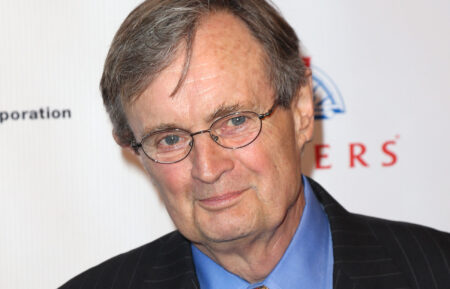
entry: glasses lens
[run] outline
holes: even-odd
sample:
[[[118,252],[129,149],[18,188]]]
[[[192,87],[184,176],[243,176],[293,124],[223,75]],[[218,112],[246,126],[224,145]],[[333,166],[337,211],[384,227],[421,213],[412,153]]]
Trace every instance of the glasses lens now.
[[[214,137],[212,138],[220,145],[227,148],[239,148],[247,145],[254,141],[259,134],[261,129],[261,121],[256,113],[252,112],[239,112],[217,120],[211,127],[211,133]]]
[[[143,150],[146,155],[150,158],[158,162],[165,163],[171,163],[176,162],[185,158],[190,151],[192,142],[192,138],[189,133],[181,130],[166,130],[168,131],[163,131],[152,134],[143,140],[142,145]]]

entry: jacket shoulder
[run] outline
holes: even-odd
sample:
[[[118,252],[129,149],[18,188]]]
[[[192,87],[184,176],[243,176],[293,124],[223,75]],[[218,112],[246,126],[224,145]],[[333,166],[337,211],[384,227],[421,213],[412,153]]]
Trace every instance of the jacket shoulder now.
[[[447,288],[450,283],[449,265],[450,261],[450,234],[420,225],[403,222],[393,221],[350,213],[343,207],[317,183],[313,179],[308,180],[318,199],[322,204],[328,216],[332,235],[335,266],[335,279],[339,277],[342,272],[352,280],[346,288],[356,288],[351,285],[354,281],[360,284],[360,288]]]
[[[439,247],[444,255],[448,258],[450,257],[449,253],[450,245],[450,233],[445,232],[425,226],[417,224],[399,221],[388,220],[374,217],[354,214],[359,218],[365,221],[369,226],[374,234],[380,238],[388,236],[395,239],[399,243],[404,243],[403,241],[413,242],[417,245],[431,246],[431,245]]]
[[[155,277],[165,272],[158,272],[158,268],[163,268],[165,263],[175,259],[188,259],[191,257],[190,244],[178,231],[174,231],[156,240],[127,252],[114,257],[99,264],[89,269],[73,278],[59,288],[62,289],[70,289],[75,288],[79,289],[102,288],[134,288],[133,284],[139,284],[146,280],[150,280]]]
[[[389,253],[389,254],[403,270],[413,285],[418,288],[423,284],[428,284],[429,288],[446,288],[450,282],[449,266],[450,262],[450,234],[431,228],[416,224],[387,220],[371,217],[357,215],[358,218],[365,220],[373,234]]]

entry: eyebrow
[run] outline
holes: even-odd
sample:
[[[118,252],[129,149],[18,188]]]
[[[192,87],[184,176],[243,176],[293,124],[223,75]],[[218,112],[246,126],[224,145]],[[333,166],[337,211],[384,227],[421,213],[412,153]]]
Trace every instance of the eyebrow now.
[[[180,126],[173,123],[164,123],[154,127],[148,127],[144,128],[144,130],[141,136],[141,139],[155,132],[172,129],[181,129]]]
[[[238,103],[237,104],[229,105],[222,104],[217,107],[214,111],[214,112],[205,117],[205,121],[206,123],[210,123],[214,121],[216,119],[238,111],[242,111],[244,109],[242,105]],[[189,131],[188,129],[182,128],[179,124],[171,123],[163,123],[153,127],[146,127],[141,137],[141,139],[148,135],[158,131],[166,130],[171,129],[183,129]]]
[[[206,117],[205,120],[208,124],[218,118],[222,117],[235,112],[243,110],[243,108],[241,104],[238,103],[233,105],[228,105],[222,104],[218,107],[217,107],[215,111]]]

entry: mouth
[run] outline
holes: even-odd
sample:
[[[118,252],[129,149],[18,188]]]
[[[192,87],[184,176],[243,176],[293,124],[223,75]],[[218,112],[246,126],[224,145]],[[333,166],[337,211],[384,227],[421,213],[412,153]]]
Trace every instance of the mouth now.
[[[216,210],[222,210],[230,207],[237,203],[242,195],[246,190],[245,188],[244,190],[227,192],[226,193],[211,197],[203,199],[198,200],[199,205],[205,209],[212,211]]]

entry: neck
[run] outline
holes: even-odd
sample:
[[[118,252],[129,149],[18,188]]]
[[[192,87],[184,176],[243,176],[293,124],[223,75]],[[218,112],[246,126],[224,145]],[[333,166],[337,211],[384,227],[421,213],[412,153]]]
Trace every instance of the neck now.
[[[305,200],[303,188],[302,189],[293,205],[287,211],[285,217],[280,224],[270,231],[248,236],[241,239],[219,244],[195,244],[196,247],[228,271],[239,276],[250,283],[254,283],[262,281],[267,277],[281,259],[294,235],[299,224],[305,204]]]

